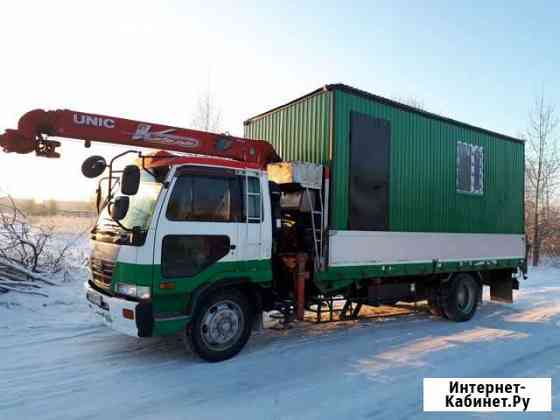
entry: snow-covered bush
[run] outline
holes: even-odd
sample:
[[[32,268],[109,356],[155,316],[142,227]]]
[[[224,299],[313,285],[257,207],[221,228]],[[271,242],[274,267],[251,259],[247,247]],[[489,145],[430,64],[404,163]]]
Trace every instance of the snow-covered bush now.
[[[57,283],[52,279],[68,280],[71,276],[72,271],[85,268],[86,262],[83,247],[75,248],[76,243],[83,238],[83,234],[66,235],[55,232],[55,226],[51,224],[31,224],[23,212],[19,210],[10,196],[5,193],[0,199],[0,292],[6,292],[14,290],[25,293],[45,294],[36,290],[45,284],[53,285]]]

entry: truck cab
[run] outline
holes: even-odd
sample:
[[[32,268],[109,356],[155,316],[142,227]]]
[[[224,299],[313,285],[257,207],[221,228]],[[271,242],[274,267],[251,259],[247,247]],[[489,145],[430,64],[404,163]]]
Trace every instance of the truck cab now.
[[[87,297],[93,310],[111,327],[123,333],[139,337],[166,335],[196,329],[192,345],[199,354],[210,360],[220,360],[238,352],[248,338],[258,309],[263,305],[263,291],[272,285],[272,251],[273,217],[267,172],[256,165],[220,158],[176,156],[159,153],[157,157],[140,165],[140,179],[136,194],[129,196],[127,214],[120,220],[115,220],[111,213],[111,202],[104,208],[92,232],[91,277],[87,284]]]

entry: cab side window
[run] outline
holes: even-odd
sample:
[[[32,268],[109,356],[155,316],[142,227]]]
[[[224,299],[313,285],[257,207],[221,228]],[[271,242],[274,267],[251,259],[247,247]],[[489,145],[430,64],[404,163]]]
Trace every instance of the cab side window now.
[[[242,218],[242,206],[240,181],[238,177],[225,177],[201,175],[182,175],[177,178],[166,212],[167,218],[172,221],[193,221],[216,222],[239,222]]]
[[[255,177],[247,177],[246,180],[247,183],[246,202],[247,209],[245,213],[246,215],[246,221],[249,223],[260,223],[262,218],[262,204],[260,188],[259,179]]]

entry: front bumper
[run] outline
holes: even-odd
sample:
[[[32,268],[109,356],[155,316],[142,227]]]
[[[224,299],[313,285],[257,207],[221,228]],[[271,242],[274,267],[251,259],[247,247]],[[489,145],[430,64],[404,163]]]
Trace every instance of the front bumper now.
[[[112,297],[95,290],[87,282],[85,286],[86,292],[86,296],[90,309],[108,326],[117,331],[127,335],[138,337],[147,337],[152,335],[153,329],[153,317],[150,302],[136,302],[116,297]],[[133,320],[124,316],[126,312],[130,318],[133,313]]]

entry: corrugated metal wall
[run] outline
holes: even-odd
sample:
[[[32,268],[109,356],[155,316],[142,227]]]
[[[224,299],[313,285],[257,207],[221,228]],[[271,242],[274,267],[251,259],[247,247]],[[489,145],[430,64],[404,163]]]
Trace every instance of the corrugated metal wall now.
[[[354,111],[391,121],[391,158],[389,204],[389,226],[391,231],[479,233],[524,233],[523,207],[524,191],[524,147],[522,143],[504,139],[485,132],[457,125],[405,110],[342,90],[322,91],[249,121],[245,124],[245,137],[270,141],[284,160],[302,160],[329,165],[331,105],[334,105],[332,165],[331,228],[345,230],[348,225],[348,178],[350,113]],[[457,141],[484,146],[484,196],[479,196],[456,192],[456,153]]]
[[[332,92],[323,91],[260,117],[248,121],[244,127],[244,134],[246,138],[266,140],[273,144],[278,154],[285,160],[300,160],[323,164],[327,164],[329,159],[329,125],[329,120]]]
[[[389,226],[391,231],[498,233],[523,233],[523,187],[524,147],[522,143],[498,138],[486,133],[434,119],[342,91],[336,90],[335,95],[333,194],[336,199],[331,220],[334,228],[346,230],[348,217],[348,174],[350,123],[350,112],[354,111],[385,119],[391,122],[391,159],[389,205]],[[484,147],[484,192],[483,196],[456,193],[456,150],[457,140]]]

